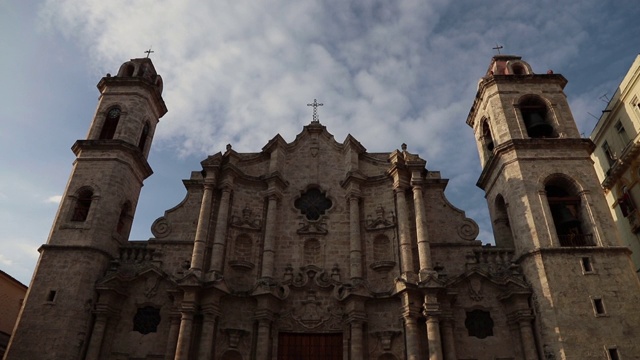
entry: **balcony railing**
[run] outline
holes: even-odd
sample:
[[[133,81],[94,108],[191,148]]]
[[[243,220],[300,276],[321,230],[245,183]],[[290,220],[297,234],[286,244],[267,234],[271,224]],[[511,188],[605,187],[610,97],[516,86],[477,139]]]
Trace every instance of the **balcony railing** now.
[[[593,234],[571,234],[569,235],[558,235],[559,240],[562,247],[569,247],[590,246],[595,246],[593,239]]]

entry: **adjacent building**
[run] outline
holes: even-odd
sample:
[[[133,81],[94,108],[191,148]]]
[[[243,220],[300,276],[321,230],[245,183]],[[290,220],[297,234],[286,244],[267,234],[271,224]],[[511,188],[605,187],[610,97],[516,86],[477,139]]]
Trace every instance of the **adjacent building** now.
[[[597,147],[592,156],[595,163],[596,171],[604,189],[607,201],[624,244],[633,251],[632,257],[636,271],[640,274],[640,211],[638,207],[640,203],[640,139],[639,135],[640,131],[640,54],[633,63],[604,110],[590,137]]]
[[[26,286],[8,274],[1,270],[0,271],[0,356],[2,356],[5,351],[23,303],[27,290]]]
[[[72,148],[77,157],[48,241],[40,248],[40,259],[6,359],[194,359],[463,360],[635,359],[640,353],[640,287],[626,247],[622,246],[590,157],[595,145],[580,136],[563,91],[568,80],[557,74],[537,74],[518,56],[496,55],[481,80],[466,122],[475,136],[483,170],[477,183],[486,193],[497,245],[493,246],[477,241],[478,225],[445,198],[446,179],[406,145],[380,153],[369,152],[353,135],[337,142],[317,116],[290,143],[277,134],[256,152],[238,153],[229,144],[224,152],[208,156],[184,182],[186,198],[151,224],[153,239],[130,242],[129,233],[143,181],[152,174],[147,158],[157,124],[167,110],[162,97],[162,80],[148,57],[124,62],[116,76],[107,75],[98,84],[101,95],[87,138],[76,142]]]

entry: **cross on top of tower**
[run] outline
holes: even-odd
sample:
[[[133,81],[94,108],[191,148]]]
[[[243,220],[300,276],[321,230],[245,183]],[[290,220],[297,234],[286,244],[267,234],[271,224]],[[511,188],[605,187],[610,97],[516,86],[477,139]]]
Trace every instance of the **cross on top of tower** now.
[[[500,54],[500,49],[504,48],[502,47],[504,46],[498,45],[496,42],[496,47],[494,47],[491,49],[497,50],[498,54]]]
[[[310,104],[307,104],[307,106],[312,106],[313,108],[313,114],[312,123],[319,123],[319,117],[318,119],[317,109],[319,106],[323,106],[323,104],[322,103],[318,103],[316,99],[314,99],[314,102]]]
[[[151,47],[147,50],[143,52],[147,54],[146,58],[149,58],[150,54],[155,52],[151,50]]]

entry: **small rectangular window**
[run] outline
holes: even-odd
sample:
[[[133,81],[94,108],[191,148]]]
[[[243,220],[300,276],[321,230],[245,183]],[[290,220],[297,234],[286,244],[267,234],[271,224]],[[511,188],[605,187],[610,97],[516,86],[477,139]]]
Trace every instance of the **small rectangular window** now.
[[[588,257],[582,257],[581,262],[584,274],[585,273],[592,273],[593,271],[593,267],[591,261],[592,260]]]
[[[55,290],[51,290],[48,295],[47,298],[47,302],[54,302],[56,297],[57,292]]]
[[[600,298],[594,298],[593,301],[593,305],[596,316],[601,316],[606,315],[605,308],[603,302],[604,301]]]
[[[609,348],[608,351],[609,360],[621,360],[621,358],[617,348]]]

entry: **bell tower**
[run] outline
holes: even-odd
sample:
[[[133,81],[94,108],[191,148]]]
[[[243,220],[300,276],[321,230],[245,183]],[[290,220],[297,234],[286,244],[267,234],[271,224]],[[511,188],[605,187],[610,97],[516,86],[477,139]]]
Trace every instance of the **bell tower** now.
[[[121,66],[116,76],[106,75],[97,85],[100,92],[99,103],[86,139],[77,141],[72,147],[76,159],[47,242],[40,249],[40,257],[23,308],[7,351],[6,359],[83,359],[90,333],[93,305],[96,301],[95,283],[105,272],[111,260],[118,256],[119,247],[127,242],[133,217],[143,182],[152,172],[147,160],[156,125],[167,110],[162,97],[162,81],[149,58],[129,60]]]
[[[477,185],[485,191],[497,246],[515,248],[516,258],[533,290],[534,328],[537,333],[539,358],[567,359],[618,358],[640,353],[640,347],[635,339],[639,334],[640,313],[631,305],[640,300],[640,287],[629,258],[629,250],[621,245],[590,158],[595,145],[588,139],[581,138],[563,91],[567,81],[563,76],[549,71],[545,74],[535,74],[529,65],[518,56],[498,55],[493,58],[485,76],[479,81],[477,94],[466,123],[473,128],[482,168]]]

